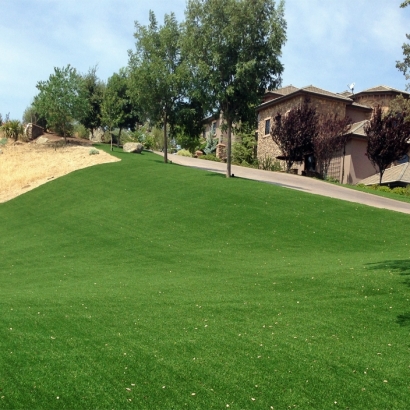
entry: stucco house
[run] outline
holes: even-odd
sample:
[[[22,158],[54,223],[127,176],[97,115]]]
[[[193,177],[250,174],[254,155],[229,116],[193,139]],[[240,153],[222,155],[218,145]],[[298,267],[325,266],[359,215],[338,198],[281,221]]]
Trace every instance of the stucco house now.
[[[303,103],[307,97],[319,114],[337,114],[340,118],[348,116],[353,122],[348,134],[348,139],[344,149],[335,155],[330,164],[328,175],[338,180],[342,183],[355,184],[377,172],[366,156],[367,139],[364,130],[364,126],[371,117],[374,109],[378,105],[387,110],[391,100],[402,94],[406,99],[410,97],[409,93],[386,86],[378,86],[354,94],[348,91],[340,93],[334,93],[311,85],[301,88],[290,85],[279,89],[266,92],[261,103],[256,109],[258,116],[258,158],[261,162],[265,158],[269,157],[273,159],[281,156],[281,151],[271,138],[270,134],[273,118],[279,113],[283,114],[292,108]],[[305,164],[295,164],[295,173],[301,174],[306,171]]]

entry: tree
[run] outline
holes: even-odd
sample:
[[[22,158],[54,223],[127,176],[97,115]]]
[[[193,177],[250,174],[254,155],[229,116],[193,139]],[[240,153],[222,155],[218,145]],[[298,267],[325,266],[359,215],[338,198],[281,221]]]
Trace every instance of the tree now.
[[[319,167],[322,178],[326,178],[331,160],[336,152],[340,151],[345,146],[347,138],[347,133],[351,124],[351,120],[346,117],[342,118],[338,118],[337,114],[327,114],[319,117],[317,133],[313,139],[313,150],[316,161]]]
[[[410,74],[408,73],[410,66],[410,44],[408,43],[404,43],[402,47],[403,51],[404,58],[403,61],[396,61],[396,68],[403,72],[404,75],[407,81],[410,79]],[[402,3],[401,3],[400,7],[403,8],[407,7],[410,4],[410,0],[407,0]],[[407,84],[406,87],[407,90],[410,89],[410,84]],[[407,39],[410,40],[410,35],[406,34]]]
[[[70,127],[73,120],[81,118],[84,114],[87,108],[87,102],[83,92],[81,76],[77,73],[76,69],[68,65],[67,67],[59,68],[54,67],[54,74],[50,75],[48,80],[38,82],[36,86],[40,92],[34,99],[34,107],[37,112],[46,119],[48,125],[58,132],[61,132],[65,140],[69,133]]]
[[[33,104],[26,108],[23,114],[23,123],[27,124],[29,123],[33,123],[45,129],[47,128],[47,123],[46,119],[39,114]]]
[[[282,47],[286,41],[283,0],[276,8],[274,0],[189,0],[187,4],[185,30],[184,51],[188,58],[195,77],[195,85],[198,97],[209,112],[222,112],[227,128],[227,177],[231,177],[231,139],[233,123],[238,122],[248,113],[250,106],[259,104],[261,97],[267,88],[275,88],[280,84],[283,67],[279,60]]]
[[[82,86],[85,99],[86,97],[87,107],[83,116],[79,120],[82,125],[93,134],[94,130],[101,126],[101,109],[104,93],[104,83],[98,79],[96,72],[97,70],[97,65],[89,69],[88,73],[82,76]]]
[[[315,108],[310,106],[309,101],[305,99],[304,103],[294,107],[284,115],[278,113],[274,120],[273,126],[271,130],[271,136],[273,140],[278,146],[282,152],[286,163],[286,172],[289,172],[294,162],[302,162],[305,155],[313,153],[313,140],[317,137],[318,131],[318,116]]]
[[[134,35],[136,42],[136,52],[129,51],[129,65],[131,84],[131,94],[134,102],[140,107],[146,118],[153,122],[162,122],[164,142],[164,161],[167,162],[168,139],[167,128],[170,123],[171,127],[175,111],[179,102],[183,101],[186,86],[189,75],[188,68],[181,54],[180,43],[181,32],[180,27],[173,13],[164,16],[164,24],[158,27],[154,12],[150,11],[149,16],[149,25],[145,27],[135,22],[136,31]]]
[[[173,126],[171,130],[171,136],[175,138],[178,144],[182,146],[183,149],[188,149],[192,154],[197,146],[204,127],[202,122],[205,114],[201,103],[198,100],[192,99],[188,101],[181,101],[177,103],[174,113],[175,116],[172,121]]]
[[[131,101],[129,93],[129,84],[127,71],[125,69],[121,69],[119,73],[115,73],[108,79],[102,105],[103,117],[103,123],[111,130],[115,128],[119,128],[119,132],[117,140],[117,146],[119,146],[121,138],[121,133],[124,128],[134,130],[139,119],[137,112]],[[112,148],[112,135],[111,137],[111,150]]]
[[[367,151],[366,154],[373,165],[378,167],[380,175],[380,185],[382,182],[382,178],[385,171],[388,166],[395,161],[400,159],[408,153],[410,147],[409,143],[410,129],[410,122],[406,120],[407,112],[394,112],[390,111],[384,116],[380,105],[374,111],[373,117],[364,129],[368,139]]]

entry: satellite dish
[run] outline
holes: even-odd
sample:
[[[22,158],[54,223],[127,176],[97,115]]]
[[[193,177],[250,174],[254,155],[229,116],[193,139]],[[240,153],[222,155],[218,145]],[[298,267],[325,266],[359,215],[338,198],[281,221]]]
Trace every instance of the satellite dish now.
[[[355,83],[350,83],[352,84],[348,85],[348,87],[353,95],[354,91]]]

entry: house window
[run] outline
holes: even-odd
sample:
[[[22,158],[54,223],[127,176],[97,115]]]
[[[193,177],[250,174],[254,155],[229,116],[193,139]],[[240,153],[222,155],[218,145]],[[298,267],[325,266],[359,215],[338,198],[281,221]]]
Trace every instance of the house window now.
[[[265,135],[271,134],[270,133],[271,124],[270,119],[266,119],[268,120],[265,120]]]
[[[216,123],[215,120],[212,124],[211,129],[211,134],[213,137],[216,133]]]

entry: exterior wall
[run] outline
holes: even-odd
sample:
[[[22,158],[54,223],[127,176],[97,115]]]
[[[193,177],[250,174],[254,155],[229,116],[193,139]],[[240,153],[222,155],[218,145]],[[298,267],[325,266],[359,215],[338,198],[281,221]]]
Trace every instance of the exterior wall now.
[[[218,143],[221,144],[227,144],[227,131],[222,131],[223,122],[222,115],[220,115],[219,118],[215,118],[215,117],[208,119],[204,122],[204,128],[203,137],[207,138],[212,131],[213,125],[214,123],[215,131],[215,137],[218,138]],[[232,144],[236,142],[237,142],[238,139],[233,132],[231,136],[232,140]]]
[[[394,99],[396,95],[390,94],[384,94],[371,93],[367,94],[361,95],[357,96],[350,97],[356,102],[359,104],[368,106],[374,108],[378,106],[379,105],[381,106],[383,110],[388,110],[389,105],[390,101]]]
[[[342,183],[349,184],[355,184],[359,182],[363,179],[375,174],[376,170],[366,156],[367,142],[365,139],[352,137],[346,145],[346,152],[344,160],[344,174]]]
[[[365,120],[370,120],[372,115],[372,112],[367,112],[363,110],[355,108],[356,107],[347,106],[346,109],[346,116],[351,119],[353,123],[358,122]]]
[[[260,161],[267,157],[274,159],[283,154],[277,145],[273,141],[270,134],[265,134],[265,121],[270,118],[272,126],[273,119],[278,113],[282,114],[294,107],[303,103],[305,97],[298,95],[281,103],[275,104],[259,111],[258,120],[258,141],[257,156],[259,161]],[[315,97],[310,97],[310,104],[316,107],[318,113],[322,114],[337,113],[339,117],[343,118],[346,114],[346,103],[325,98]],[[294,168],[297,169],[299,175],[304,169],[304,163],[300,164],[294,164]],[[282,166],[284,166],[284,161],[281,161]]]

